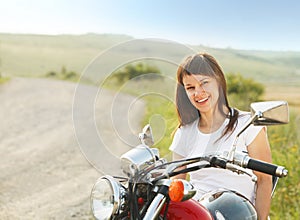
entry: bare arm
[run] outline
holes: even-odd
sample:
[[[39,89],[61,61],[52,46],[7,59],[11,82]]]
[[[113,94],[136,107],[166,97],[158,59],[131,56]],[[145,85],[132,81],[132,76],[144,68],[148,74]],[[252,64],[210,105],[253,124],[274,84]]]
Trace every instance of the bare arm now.
[[[173,161],[176,160],[180,160],[184,158],[180,155],[173,152],[173,158],[172,156]],[[185,174],[180,174],[173,177],[173,178],[178,179],[186,179],[187,174],[183,173]],[[178,168],[177,171],[183,169],[184,169],[187,167],[185,166]]]
[[[258,217],[259,220],[265,220],[267,219],[269,214],[271,201],[272,181],[272,176],[259,172],[254,172],[254,173],[257,177],[257,186],[255,206],[257,211]],[[249,156],[256,159],[271,163],[272,162],[270,146],[268,141],[266,129],[264,127],[259,133],[253,142],[248,146]]]

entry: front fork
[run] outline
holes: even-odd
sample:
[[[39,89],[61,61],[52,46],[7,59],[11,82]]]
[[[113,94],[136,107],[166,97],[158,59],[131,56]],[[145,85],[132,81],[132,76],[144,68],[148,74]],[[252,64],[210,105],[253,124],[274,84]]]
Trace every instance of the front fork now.
[[[147,210],[143,220],[152,220],[157,219],[161,211],[165,204],[168,197],[168,195],[170,180],[166,181],[161,185],[156,187],[155,191],[157,191],[157,195],[155,196]]]
[[[164,205],[166,200],[166,196],[161,194],[157,194],[153,201],[149,207],[143,219],[146,220],[152,220],[156,219],[159,215]]]

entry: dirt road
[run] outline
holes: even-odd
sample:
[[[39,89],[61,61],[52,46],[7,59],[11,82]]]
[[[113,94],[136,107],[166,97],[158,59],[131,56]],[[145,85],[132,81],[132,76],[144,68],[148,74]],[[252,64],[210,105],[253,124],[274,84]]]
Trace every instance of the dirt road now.
[[[103,173],[118,168],[112,160],[110,166],[101,167],[101,164],[106,163],[107,155],[99,155],[97,149],[105,148],[107,153],[110,145],[115,146],[110,155],[115,158],[128,148],[128,141],[123,141],[121,136],[126,136],[126,132],[134,139],[132,133],[139,130],[139,119],[128,125],[128,112],[137,119],[143,115],[143,102],[130,109],[126,103],[136,103],[132,97],[123,95],[118,96],[120,101],[115,114],[117,118],[119,130],[109,123],[109,116],[112,111],[108,106],[116,100],[114,94],[110,92],[102,91],[95,103],[96,115],[95,120],[100,141],[91,141],[83,136],[93,133],[84,125],[86,115],[75,114],[77,123],[74,128],[74,117],[72,117],[72,107],[76,84],[60,81],[41,79],[14,78],[9,82],[0,86],[0,208],[0,219],[92,219],[89,204],[89,197],[90,191],[96,179]],[[95,94],[96,87],[87,86],[83,88],[88,98],[89,93]],[[94,166],[90,164],[88,160],[92,162]]]

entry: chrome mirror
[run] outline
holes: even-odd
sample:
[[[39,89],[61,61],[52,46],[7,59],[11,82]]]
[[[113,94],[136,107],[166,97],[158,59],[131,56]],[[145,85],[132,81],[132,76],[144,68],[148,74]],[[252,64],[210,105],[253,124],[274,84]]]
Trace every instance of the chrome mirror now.
[[[288,103],[285,101],[266,101],[264,102],[257,102],[250,104],[252,118],[251,116],[250,120],[244,126],[237,135],[234,143],[228,155],[228,160],[232,161],[236,149],[237,141],[239,137],[251,124],[256,125],[266,125],[264,126],[270,125],[287,124],[289,121],[289,116]]]
[[[252,123],[255,125],[268,125],[287,124],[289,121],[289,114],[288,103],[284,101],[269,101],[265,102],[259,102],[253,103],[250,105],[252,116],[256,116]]]
[[[148,124],[143,128],[142,133],[139,134],[139,138],[141,141],[141,143],[149,147],[151,147],[154,143],[153,135],[152,134],[152,130],[150,124]]]

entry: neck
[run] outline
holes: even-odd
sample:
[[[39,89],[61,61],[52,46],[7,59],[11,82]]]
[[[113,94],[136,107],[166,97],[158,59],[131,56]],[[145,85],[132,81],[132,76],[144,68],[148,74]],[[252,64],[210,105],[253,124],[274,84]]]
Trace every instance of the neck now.
[[[218,108],[214,110],[207,112],[201,112],[201,116],[199,122],[199,128],[202,132],[209,133],[213,132],[219,129],[222,124],[223,124],[227,114],[229,113],[228,109],[224,106],[226,108],[223,108],[223,112],[220,112]]]

